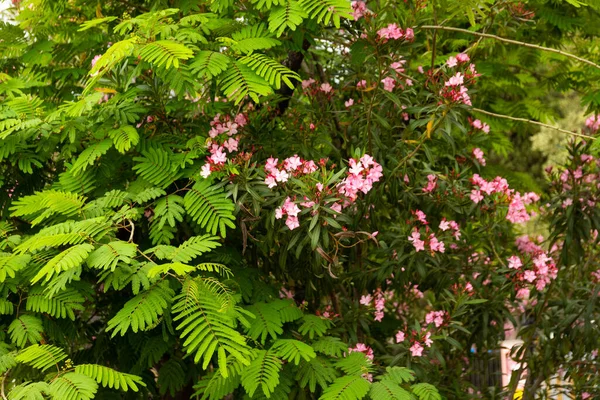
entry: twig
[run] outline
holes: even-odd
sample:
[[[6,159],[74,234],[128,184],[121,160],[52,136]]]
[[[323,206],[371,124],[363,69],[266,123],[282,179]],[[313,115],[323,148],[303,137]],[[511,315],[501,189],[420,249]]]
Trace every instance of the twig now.
[[[126,220],[130,223],[131,229],[130,236],[128,242],[130,243],[132,242],[135,230],[135,226],[133,222],[129,219]]]
[[[596,137],[579,133],[572,131],[567,130],[551,125],[532,120],[500,114],[498,114],[487,111],[477,108],[471,108],[472,111],[488,115],[499,118],[507,119],[509,120],[528,123],[540,126],[558,131],[567,134],[587,139],[596,140]]]
[[[466,29],[435,25],[424,25],[419,28],[424,29],[441,30],[459,32],[481,37],[494,39],[503,42],[519,45],[525,47],[532,48],[544,51],[556,53],[564,56],[592,66],[600,70],[600,65],[586,59],[564,51],[552,48],[536,45],[534,44],[505,38],[495,35],[478,32],[470,31]]]

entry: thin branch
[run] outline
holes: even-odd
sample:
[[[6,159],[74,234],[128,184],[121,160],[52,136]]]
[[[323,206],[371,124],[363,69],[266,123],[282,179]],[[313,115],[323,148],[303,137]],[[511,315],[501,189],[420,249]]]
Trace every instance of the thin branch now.
[[[481,37],[494,39],[503,42],[519,45],[525,47],[532,48],[544,51],[556,53],[564,56],[592,66],[600,70],[600,65],[591,61],[561,50],[537,45],[505,38],[495,35],[471,31],[466,29],[435,25],[424,25],[419,28],[424,29],[441,30],[459,32]]]
[[[471,108],[472,111],[480,113],[499,118],[515,121],[528,123],[559,131],[559,132],[582,138],[593,140],[596,140],[596,137],[563,129],[555,126],[528,119],[516,117],[512,117],[507,115],[493,113],[491,112],[476,108]]]

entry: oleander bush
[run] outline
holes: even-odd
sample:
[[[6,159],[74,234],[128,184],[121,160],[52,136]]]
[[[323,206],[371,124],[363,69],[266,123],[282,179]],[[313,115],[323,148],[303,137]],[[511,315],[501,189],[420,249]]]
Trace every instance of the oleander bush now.
[[[600,2],[572,0],[367,1],[327,0],[148,0],[144,1],[14,0],[0,27],[0,323],[1,398],[5,399],[374,399],[422,400],[510,398],[525,379],[525,399],[544,398],[558,374],[568,391],[582,399],[600,396],[598,375],[600,264],[598,245],[600,180],[598,35]],[[587,121],[555,135],[570,135],[567,163],[543,171],[544,156],[531,150],[529,135],[562,113],[550,99],[568,95],[580,98]],[[511,330],[525,342],[511,354],[518,363],[508,387],[479,379]]]

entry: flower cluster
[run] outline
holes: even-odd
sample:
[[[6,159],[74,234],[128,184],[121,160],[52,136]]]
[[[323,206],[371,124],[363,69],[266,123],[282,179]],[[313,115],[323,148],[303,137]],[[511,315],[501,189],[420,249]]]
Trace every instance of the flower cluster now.
[[[586,127],[593,132],[600,130],[600,115],[596,115],[588,118],[585,122]]]
[[[476,129],[480,130],[487,134],[490,130],[490,126],[486,123],[484,123],[480,120],[479,119],[471,120],[473,119],[469,117],[469,121],[470,125]]]
[[[427,314],[426,313],[425,322],[428,324],[434,324],[436,328],[438,328],[445,324],[449,319],[449,314],[445,311],[432,311]]]
[[[432,254],[437,252],[444,253],[446,249],[443,241],[439,240],[435,233],[430,230],[428,221],[427,221],[425,213],[420,210],[416,210],[413,214],[414,214],[418,222],[424,225],[426,238],[423,240],[421,236],[421,232],[418,227],[414,226],[410,236],[408,237],[408,241],[411,242],[414,247],[416,252],[424,251],[427,245],[428,246]],[[439,225],[439,229],[443,232],[449,230],[453,230],[453,236],[457,241],[461,235],[458,223],[454,221],[447,221],[444,217]]]
[[[421,357],[425,348],[429,347],[433,344],[433,340],[431,338],[431,333],[429,330],[421,329],[421,332],[419,332],[412,330],[410,334],[409,344],[411,344],[409,349],[413,357]],[[403,331],[398,331],[395,336],[396,343],[401,343],[407,340],[406,335]]]
[[[287,196],[283,205],[275,210],[275,218],[280,219],[285,215],[287,215],[286,224],[290,230],[296,229],[299,225],[298,215],[301,211],[299,207]]]
[[[372,348],[363,343],[357,343],[355,347],[351,348],[348,349],[349,353],[356,352],[360,352],[366,355],[367,358],[372,361],[374,360],[374,354]]]
[[[383,292],[379,287],[372,296],[369,294],[361,296],[360,303],[365,306],[369,306],[373,305],[375,309],[374,316],[374,321],[381,322],[385,314],[384,311],[385,309],[386,299],[391,299],[394,295],[394,291],[389,291]]]
[[[353,1],[351,4],[353,10],[352,14],[355,21],[370,13],[367,9],[366,4],[364,1]]]
[[[522,194],[510,188],[508,183],[505,178],[497,177],[491,181],[487,181],[479,176],[478,174],[474,174],[470,181],[476,188],[471,190],[470,198],[474,203],[478,203],[484,200],[484,194],[490,196],[494,194],[498,194],[502,197],[506,198],[508,202],[508,212],[506,218],[513,223],[523,223],[529,221],[534,214],[527,211],[526,206],[538,201],[540,196],[532,192]]]
[[[359,192],[366,194],[372,189],[374,183],[378,182],[383,176],[383,167],[375,161],[370,155],[366,154],[357,160],[355,159],[349,159],[349,169],[346,177],[338,186],[339,193],[343,195],[347,198],[345,206],[356,200]]]
[[[486,165],[486,161],[484,157],[484,153],[480,148],[477,148],[473,149],[472,153],[474,157],[478,162],[480,165],[484,166]]]
[[[208,133],[209,135],[206,146],[211,154],[207,158],[207,162],[203,165],[200,173],[202,177],[207,178],[212,172],[220,170],[228,160],[227,155],[232,153],[238,151],[239,137],[239,129],[243,127],[247,124],[247,117],[243,114],[238,114],[233,120],[227,115],[223,117],[218,113],[210,123],[211,127]]]
[[[414,40],[414,32],[412,28],[408,28],[404,30],[398,27],[396,23],[392,23],[385,27],[377,31],[377,36],[385,42],[389,39],[397,40],[402,39],[409,41]]]
[[[558,271],[555,260],[538,244],[531,240],[529,236],[525,235],[520,237],[516,240],[517,247],[522,254],[521,256],[513,255],[507,259],[509,269],[516,271],[517,287],[517,298],[523,300],[529,299],[530,291],[528,286],[532,284],[539,291],[543,290],[552,280],[556,278]],[[542,242],[544,237],[539,237],[538,242]],[[522,259],[526,259],[525,263]]]
[[[266,161],[264,168],[266,174],[265,183],[271,189],[277,186],[277,184],[287,182],[291,173],[295,176],[309,174],[314,172],[318,169],[317,165],[314,161],[310,160],[309,161],[301,159],[298,155],[295,155],[286,159],[280,164],[278,159],[271,157]]]
[[[440,95],[452,102],[472,105],[470,97],[468,94],[467,84],[472,83],[479,75],[476,70],[474,64],[470,64],[463,72],[457,72],[447,80],[444,83],[444,85],[440,91]],[[470,60],[467,54],[460,54],[455,57],[451,57],[446,63],[449,68],[453,68],[460,65],[465,64]]]

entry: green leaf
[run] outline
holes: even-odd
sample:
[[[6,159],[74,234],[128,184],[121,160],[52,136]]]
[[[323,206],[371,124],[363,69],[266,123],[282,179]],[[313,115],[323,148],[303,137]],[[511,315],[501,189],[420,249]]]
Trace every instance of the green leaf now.
[[[90,400],[94,399],[98,386],[95,380],[85,375],[74,372],[68,372],[55,378],[50,384],[50,390],[54,399],[69,400]]]
[[[17,317],[19,318],[14,319],[8,327],[8,332],[12,342],[16,344],[19,347],[24,347],[28,343],[39,343],[42,339],[42,334],[44,330],[42,325],[42,321],[37,317],[32,315],[24,314]]]
[[[338,378],[329,386],[324,390],[323,394],[318,400],[359,400],[364,398],[370,390],[370,382],[359,376],[344,376],[339,378]]]
[[[149,43],[140,50],[140,57],[145,61],[149,62],[158,67],[165,65],[168,70],[171,66],[178,68],[180,61],[187,60],[193,56],[193,51],[184,45],[170,40],[160,40],[158,41]]]
[[[187,193],[184,198],[184,207],[193,220],[208,232],[214,235],[219,232],[223,238],[226,234],[226,227],[235,228],[233,211],[235,207],[232,201],[226,197],[224,192],[219,186],[211,186],[210,182],[206,180],[199,180]]]
[[[272,351],[256,350],[254,352],[255,357],[248,367],[243,370],[241,384],[251,398],[259,387],[268,399],[279,383],[279,373],[282,368],[282,361]]]
[[[143,331],[155,324],[170,304],[174,295],[174,291],[170,289],[167,281],[162,281],[149,289],[140,293],[125,303],[122,309],[108,322],[106,330],[112,332],[111,338],[120,333],[122,337],[130,329],[134,332]]]
[[[35,368],[39,369],[43,372],[51,368],[55,368],[59,371],[59,363],[67,358],[67,354],[61,349],[55,346],[49,345],[40,345],[34,344],[19,353],[15,359],[19,362],[27,364]]]
[[[270,351],[275,351],[276,354],[283,359],[289,362],[293,361],[295,365],[298,365],[301,359],[308,361],[317,356],[312,347],[302,342],[292,339],[278,339],[272,344]]]
[[[136,129],[129,125],[123,125],[118,128],[110,131],[109,131],[108,135],[113,141],[115,147],[119,152],[123,154],[134,146],[138,144],[140,138],[138,133]]]

